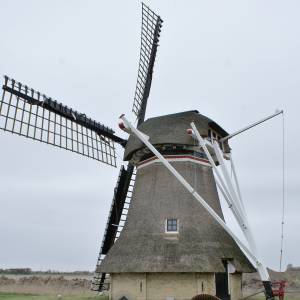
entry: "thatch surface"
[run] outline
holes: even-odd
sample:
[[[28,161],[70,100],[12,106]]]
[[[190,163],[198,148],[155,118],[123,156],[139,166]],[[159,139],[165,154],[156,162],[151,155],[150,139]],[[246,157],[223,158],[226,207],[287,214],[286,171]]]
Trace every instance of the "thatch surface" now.
[[[196,111],[189,111],[185,112],[151,118],[147,120],[139,126],[139,130],[150,136],[150,141],[153,145],[162,144],[187,145],[194,145],[194,140],[185,131],[190,128],[190,123],[195,122],[197,128],[202,136],[207,136],[209,127],[215,130],[222,137],[226,136],[229,134],[216,123],[212,120],[205,116],[200,114]],[[124,159],[129,160],[135,151],[144,147],[141,141],[132,134],[129,138],[124,155]]]
[[[100,267],[99,271],[108,273],[131,272],[225,272],[221,259],[232,259],[238,272],[251,272],[255,270],[234,241],[208,213],[161,163],[155,163],[138,170],[134,192],[126,224],[120,237],[110,250]],[[189,162],[177,162],[172,163],[181,174],[195,187],[198,192],[219,215],[223,217],[211,168]],[[177,218],[179,222],[179,236],[172,237],[164,232],[164,225],[166,218]]]

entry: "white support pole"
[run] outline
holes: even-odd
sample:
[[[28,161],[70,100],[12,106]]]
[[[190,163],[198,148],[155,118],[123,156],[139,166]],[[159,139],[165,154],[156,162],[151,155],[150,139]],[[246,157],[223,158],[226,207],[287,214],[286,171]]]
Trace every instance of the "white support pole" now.
[[[150,140],[146,139],[144,134],[137,129],[126,119],[124,115],[121,118],[125,124],[126,128],[130,129],[132,133],[138,137],[149,149],[159,160],[178,180],[192,195],[207,211],[222,228],[234,239],[241,248],[244,253],[253,261],[254,261],[257,267],[261,277],[262,281],[269,281],[269,277],[268,273],[263,272],[263,267],[260,262],[252,252],[231,230],[226,224],[219,216],[207,203],[197,192],[184,178],[159,152],[149,141]]]
[[[207,146],[213,147],[212,142],[211,144],[208,140],[204,140],[198,132],[198,136],[201,138],[199,140],[193,130],[191,134],[194,139],[198,140],[199,143],[201,148],[203,148],[204,151],[214,171],[217,176],[215,179],[217,186],[221,192],[225,199],[230,209],[232,209],[233,204],[232,203],[232,198],[221,176],[218,171],[217,167],[208,149],[207,150]],[[194,124],[194,128],[197,133],[197,129]]]
[[[243,212],[243,208],[240,203],[239,199],[234,189],[224,162],[223,155],[218,143],[216,141],[212,141],[212,146],[217,157],[219,163],[223,172],[224,177],[226,182],[229,189],[229,194],[224,193],[222,187],[220,190],[228,204],[242,231],[249,244],[251,250],[254,255],[257,256],[256,246],[247,218],[246,214]],[[213,168],[218,178],[222,178],[221,177],[213,160],[211,155],[207,149],[205,140],[201,136],[194,123],[192,121],[191,125],[193,132],[192,132],[196,138],[203,149]],[[267,274],[267,277],[269,277],[268,273],[265,267],[262,264],[260,267],[260,272],[263,276]],[[221,181],[222,185],[219,185],[218,180],[216,180],[217,185],[222,186],[226,185]],[[225,196],[229,195],[229,199]]]
[[[215,141],[214,140],[213,144],[216,155],[223,172],[225,179],[230,191],[234,198],[234,203],[242,210],[241,205],[236,193],[235,192],[233,185],[230,179],[229,174],[225,165],[224,158],[223,160],[222,152],[217,142]],[[241,228],[249,244],[250,248],[255,255],[257,256],[257,249],[255,241],[248,221],[246,216],[243,214],[241,217],[245,226]]]
[[[215,179],[217,185],[225,199],[227,203],[229,208],[232,212],[240,227],[243,233],[246,227],[241,213],[233,201],[231,194],[228,191],[226,186],[221,176],[209,151],[208,150],[206,145],[210,145],[213,149],[213,145],[207,141],[204,140],[201,136],[194,123],[192,121],[191,125],[192,129],[192,134],[195,139],[198,140],[200,146],[201,146],[205,153],[214,171],[217,176]],[[245,234],[246,240],[247,238]]]
[[[229,188],[229,195],[232,196],[228,199],[227,195],[222,188],[220,190],[228,204],[242,231],[249,244],[250,248],[256,256],[256,248],[253,237],[251,233],[248,228],[249,226],[246,216],[242,213],[242,209],[240,205],[235,192],[232,185],[222,156],[221,151],[218,147],[219,146],[215,140],[212,145],[216,154],[218,160],[223,172],[227,185]],[[201,136],[194,123],[192,121],[191,126],[194,134],[199,143],[203,149],[205,153],[213,167],[218,178],[221,178],[216,166],[207,148],[204,140]],[[220,189],[220,186],[217,179],[216,181],[216,182]],[[225,184],[223,182],[222,186]]]
[[[242,201],[236,193],[231,180],[223,158],[223,153],[217,141],[213,141],[213,146],[218,160],[223,172],[224,177],[230,192],[233,196],[234,197],[233,202],[237,207],[238,205],[238,211],[242,211],[243,212],[240,216],[242,219],[243,224],[242,224],[241,228],[249,244],[251,250],[256,257],[258,256],[257,248],[256,245],[255,241],[246,213],[243,206]],[[262,272],[268,273],[266,267],[262,265],[261,268],[262,268]]]
[[[219,182],[217,178],[215,178],[215,181],[217,186],[220,190],[228,205],[231,210],[232,204],[230,199],[229,199],[222,186]]]
[[[208,149],[207,150],[207,145],[208,145],[213,148],[212,144],[208,141],[203,139],[200,135],[195,126],[194,123],[191,123],[192,129],[192,135],[194,139],[198,140],[200,147],[202,147],[211,165],[219,180],[225,195],[226,195],[225,199],[230,199],[231,197],[229,192],[222,178],[219,173],[214,161]],[[229,202],[228,205],[231,205]]]
[[[221,143],[241,133],[258,125],[272,118],[277,116],[278,115],[283,113],[283,110],[279,110],[281,111],[277,111],[273,114],[265,118],[250,125],[227,136],[221,139],[220,140]]]
[[[215,178],[215,181],[217,186],[221,192],[227,203],[229,208],[232,212],[238,223],[244,234],[244,227],[246,227],[246,225],[244,225],[244,222],[241,217],[240,217],[236,211],[235,207],[234,207],[232,202],[231,201],[227,196],[217,178]]]
[[[213,141],[213,147],[216,155],[223,174],[228,187],[229,191],[232,196],[234,204],[236,205],[239,212],[240,212],[243,219],[246,217],[244,213],[243,208],[240,202],[240,200],[235,190],[233,185],[226,167],[225,162],[223,158],[223,153],[219,146],[219,145],[217,141]]]
[[[231,167],[233,173],[235,184],[240,201],[241,205],[246,216],[247,218],[247,215],[244,204],[242,197],[240,188],[239,183],[238,181],[236,172],[234,163],[232,153],[230,153],[229,156]]]
[[[243,231],[244,231],[245,225],[243,220],[244,216],[239,206],[237,206],[233,199],[233,195],[232,191],[228,192],[227,188],[224,183],[222,178],[217,168],[211,155],[206,146],[206,144],[209,144],[214,149],[214,145],[204,140],[201,136],[194,123],[192,122],[191,124],[193,136],[196,140],[197,139],[200,145],[203,149],[212,166],[214,171],[217,176],[216,181],[216,183],[233,213],[237,220],[242,230]],[[217,181],[220,180],[220,183]],[[214,151],[216,152],[215,148]]]
[[[239,226],[240,224],[242,231],[245,226],[240,216],[243,218],[243,215],[240,209],[240,208],[235,205],[233,196],[230,191],[228,191],[227,187],[224,182],[222,177],[219,172],[211,155],[206,146],[207,142],[201,136],[194,123],[192,121],[191,126],[194,134],[200,145],[204,151],[216,175],[218,180],[220,181],[220,185],[221,185],[223,189],[220,189],[222,193],[229,206],[235,215],[238,215],[237,219],[239,224]],[[211,144],[212,149],[213,148],[213,144]],[[224,190],[225,194],[223,194]]]
[[[230,161],[232,170],[234,177],[235,184],[233,184],[225,165],[225,161],[222,156],[222,151],[220,148],[218,143],[216,141],[214,144],[215,151],[217,151],[218,155],[217,154],[219,160],[221,160],[220,164],[222,168],[225,168],[225,171],[222,172],[227,173],[223,175],[226,176],[227,180],[231,186],[235,191],[234,186],[235,185],[237,193],[235,194],[238,201],[237,202],[244,216],[245,222],[246,223],[248,228],[249,228],[249,223],[247,213],[242,199],[238,181],[236,173],[235,168],[232,157],[232,155],[230,152],[229,157]],[[254,245],[254,249],[256,249],[256,246],[254,242],[253,247]]]

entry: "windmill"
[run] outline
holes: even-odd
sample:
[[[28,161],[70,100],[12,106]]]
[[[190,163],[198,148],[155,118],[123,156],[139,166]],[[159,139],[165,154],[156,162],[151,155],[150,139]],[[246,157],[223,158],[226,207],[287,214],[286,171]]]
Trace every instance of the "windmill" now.
[[[123,160],[128,162],[126,166],[121,166],[96,267],[96,275],[93,282],[93,289],[99,291],[110,288],[111,299],[184,299],[191,298],[199,294],[210,294],[222,299],[240,299],[241,293],[242,273],[259,270],[266,290],[266,298],[272,298],[273,294],[269,277],[264,266],[257,258],[254,240],[250,229],[240,193],[236,176],[234,185],[228,178],[223,156],[233,164],[228,140],[230,135],[214,121],[194,111],[183,112],[144,120],[151,86],[153,70],[163,20],[143,3],[140,58],[133,107],[133,111],[137,118],[137,129],[123,116],[119,127],[130,134],[128,140],[118,137],[112,129],[57,101],[6,76],[4,81],[2,98],[0,104],[0,129],[83,155],[109,165],[116,167],[115,142],[125,148]],[[250,246],[244,245],[225,224],[216,187],[222,192],[247,239]],[[222,169],[224,180],[217,169],[218,164]]]

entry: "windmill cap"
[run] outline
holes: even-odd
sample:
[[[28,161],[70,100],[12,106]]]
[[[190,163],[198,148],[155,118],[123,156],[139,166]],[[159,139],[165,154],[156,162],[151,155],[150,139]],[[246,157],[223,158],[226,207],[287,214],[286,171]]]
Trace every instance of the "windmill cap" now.
[[[191,136],[187,134],[187,130],[191,127],[190,123],[194,122],[198,130],[203,137],[208,136],[209,130],[212,130],[221,137],[225,137],[229,134],[215,122],[209,118],[200,114],[197,110],[188,111],[151,118],[148,119],[137,128],[150,137],[150,142],[154,145],[172,144],[177,145],[194,145],[195,141]],[[134,152],[145,147],[141,141],[135,135],[130,135],[129,139],[126,146],[124,156],[124,160],[130,160]]]

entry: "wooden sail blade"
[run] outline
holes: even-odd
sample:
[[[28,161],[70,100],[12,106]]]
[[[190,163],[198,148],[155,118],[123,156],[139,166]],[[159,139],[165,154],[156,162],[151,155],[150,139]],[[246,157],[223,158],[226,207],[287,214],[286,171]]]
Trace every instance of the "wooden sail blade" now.
[[[139,125],[144,121],[146,108],[151,86],[153,70],[157,49],[163,20],[157,15],[148,7],[142,3],[142,18],[141,41],[140,56],[136,89],[135,93],[133,106],[132,110],[137,117]]]
[[[5,77],[2,97],[0,101],[0,129],[55,146],[77,153],[116,167],[115,142],[121,143],[125,141],[114,135],[114,131],[76,111],[44,95],[12,79]]]

